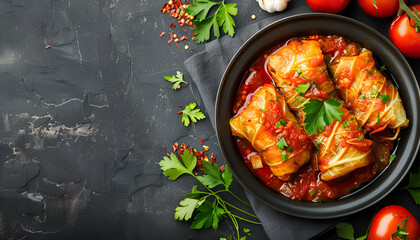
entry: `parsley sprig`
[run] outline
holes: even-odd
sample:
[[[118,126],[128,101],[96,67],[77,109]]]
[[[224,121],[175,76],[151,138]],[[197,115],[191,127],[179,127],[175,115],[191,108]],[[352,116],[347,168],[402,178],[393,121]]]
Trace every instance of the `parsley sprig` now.
[[[177,71],[176,75],[170,76],[164,76],[164,78],[168,81],[173,84],[172,89],[176,90],[181,88],[181,85],[179,84],[183,83],[187,84],[188,83],[183,80],[183,73]]]
[[[182,124],[183,122],[185,126],[188,127],[191,121],[194,123],[195,123],[199,120],[201,120],[205,118],[205,115],[199,110],[201,109],[195,109],[195,108],[197,104],[195,103],[190,103],[189,105],[185,107],[185,109],[181,111],[182,113]]]
[[[326,126],[330,126],[334,119],[341,122],[343,113],[338,107],[340,107],[341,103],[335,99],[329,99],[325,101],[321,101],[317,99],[310,99],[310,101],[304,105],[305,118],[304,122],[306,125],[304,127],[308,135],[317,134],[318,130],[323,132]]]
[[[194,29],[193,34],[197,43],[201,43],[206,41],[210,39],[211,31],[213,27],[213,34],[216,38],[220,38],[220,27],[222,28],[223,32],[229,34],[232,38],[235,32],[234,27],[236,26],[232,16],[236,16],[238,11],[236,3],[232,3],[226,4],[224,0],[219,2],[212,0],[195,0],[193,4],[189,5],[185,12],[195,17],[194,24],[195,25]],[[219,4],[219,6],[214,15],[208,16],[210,9]]]
[[[205,187],[207,191],[199,191],[195,185],[190,193],[185,195],[179,206],[175,210],[175,219],[188,221],[193,218],[194,211],[199,213],[195,215],[190,229],[199,229],[212,227],[217,230],[220,221],[227,217],[231,219],[237,231],[237,239],[245,239],[245,237],[240,238],[238,219],[257,224],[261,223],[249,220],[232,213],[230,209],[234,209],[257,219],[257,216],[235,206],[222,199],[219,194],[226,192],[229,193],[245,205],[251,206],[242,200],[229,190],[229,188],[233,180],[232,174],[226,165],[223,174],[220,170],[217,164],[212,164],[207,161],[203,161],[203,166],[202,170],[204,174],[197,177],[193,171],[197,163],[197,159],[190,151],[186,150],[181,154],[182,163],[174,153],[171,153],[170,157],[165,156],[159,163],[164,175],[171,180],[175,180],[179,177],[184,174],[190,175],[198,181]],[[215,191],[211,189],[221,185],[225,188]],[[249,230],[245,233],[249,234]]]

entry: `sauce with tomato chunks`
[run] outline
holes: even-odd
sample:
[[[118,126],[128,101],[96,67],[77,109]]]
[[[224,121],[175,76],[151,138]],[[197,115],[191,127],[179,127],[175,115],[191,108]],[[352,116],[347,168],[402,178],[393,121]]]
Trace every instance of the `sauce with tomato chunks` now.
[[[392,142],[380,143],[375,142],[372,146],[376,155],[377,161],[365,167],[359,168],[344,176],[330,181],[325,181],[321,180],[319,171],[316,163],[323,160],[312,157],[311,161],[300,168],[294,175],[293,179],[289,182],[283,181],[273,175],[269,167],[264,161],[261,155],[262,165],[254,169],[251,161],[251,157],[259,154],[247,140],[243,138],[235,137],[236,143],[239,151],[245,163],[257,178],[270,188],[278,192],[291,199],[303,201],[324,202],[339,198],[349,194],[356,189],[360,188],[362,184],[369,182],[388,165],[388,160],[391,154],[393,147]],[[254,92],[259,88],[265,84],[271,84],[275,85],[273,80],[267,70],[266,64],[269,53],[270,54],[284,45],[284,42],[271,49],[255,61],[251,67],[245,74],[236,96],[234,106],[233,113],[238,114],[247,106]],[[360,46],[353,44],[350,47],[341,37],[335,36],[317,36],[317,39],[323,43],[323,46],[326,50],[325,61],[333,61],[335,56],[339,56],[357,54],[360,50]],[[305,97],[323,97],[328,98],[326,94],[311,86],[305,94]],[[296,140],[293,144],[293,149],[299,148],[299,141],[303,138],[311,138],[305,134],[291,132]],[[334,120],[330,127],[326,126],[324,134],[330,134],[337,120]],[[301,79],[302,83],[308,83],[305,79]],[[360,136],[348,136],[351,138]],[[347,144],[344,140],[341,144]],[[274,120],[269,122],[274,124]],[[270,110],[266,112],[269,114]],[[316,146],[314,143],[314,150]]]

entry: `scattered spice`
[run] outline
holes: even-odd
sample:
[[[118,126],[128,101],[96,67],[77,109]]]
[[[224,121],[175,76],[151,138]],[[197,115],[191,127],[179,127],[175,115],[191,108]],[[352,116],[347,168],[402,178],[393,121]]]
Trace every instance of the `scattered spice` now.
[[[170,0],[164,4],[161,9],[161,12],[170,14],[173,17],[177,19],[177,22],[180,27],[187,26],[194,27],[192,21],[195,17],[185,12],[189,5],[188,4],[189,0],[187,0],[184,5],[181,0]],[[188,38],[183,36],[180,38],[178,38],[177,34],[173,34],[171,31],[171,35],[169,41],[168,39],[168,44],[175,42],[176,46],[180,41],[186,40],[190,40]],[[171,23],[169,27],[174,28],[178,25],[175,23]],[[185,34],[187,31],[185,28],[183,31]]]
[[[51,48],[51,45],[48,45],[44,48],[48,49]]]
[[[173,152],[177,152],[177,150],[180,157],[186,149],[187,150],[190,151],[196,158],[197,156],[197,163],[195,169],[196,170],[201,171],[203,166],[202,160],[207,161],[213,164],[216,162],[217,157],[212,153],[209,158],[208,154],[204,154],[204,151],[199,151],[196,149],[188,149],[189,147],[190,146],[182,142],[182,145],[178,146],[180,145],[176,142],[173,146]],[[167,153],[168,156],[170,156],[170,153]],[[176,148],[174,147],[175,145],[176,147]]]
[[[164,36],[166,33],[167,32],[163,32],[158,36],[160,37]]]
[[[204,140],[201,139],[200,142],[201,146],[202,145],[204,144]]]

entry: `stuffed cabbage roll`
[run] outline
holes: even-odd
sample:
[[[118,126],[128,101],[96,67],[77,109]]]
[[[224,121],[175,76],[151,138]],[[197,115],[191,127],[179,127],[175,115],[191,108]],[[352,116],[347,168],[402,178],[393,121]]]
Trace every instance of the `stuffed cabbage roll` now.
[[[386,128],[395,129],[403,128],[408,126],[409,120],[407,119],[405,110],[397,89],[392,83],[387,80],[379,70],[375,68],[375,62],[370,51],[365,50],[357,56],[345,57],[339,58],[339,61],[334,63],[329,66],[334,76],[334,80],[339,90],[341,95],[347,106],[355,115],[358,121],[359,125],[374,133],[382,131]]]
[[[300,167],[309,161],[312,153],[312,148],[310,139],[298,123],[295,117],[288,108],[284,99],[271,84],[266,84],[256,90],[250,99],[248,105],[241,110],[237,115],[230,120],[230,124],[233,135],[247,139],[260,154],[275,176],[285,181],[291,180],[292,174],[296,172]]]
[[[304,125],[305,113],[303,110],[305,105],[313,98],[323,101],[334,98],[340,101],[337,97],[339,93],[335,90],[333,82],[328,77],[327,69],[321,49],[321,45],[318,41],[312,40],[301,40],[295,39],[268,57],[268,69],[274,80],[277,86],[285,97],[288,104],[291,109],[297,112],[301,124]],[[334,120],[330,126],[326,126],[323,131],[318,131],[314,136],[314,142],[318,149],[317,153],[314,158],[318,160],[318,165],[321,172],[321,179],[327,181],[343,176],[356,169],[368,165],[375,160],[370,148],[372,141],[364,138],[364,134],[358,126],[356,119],[342,104],[338,109],[343,113],[341,122]]]

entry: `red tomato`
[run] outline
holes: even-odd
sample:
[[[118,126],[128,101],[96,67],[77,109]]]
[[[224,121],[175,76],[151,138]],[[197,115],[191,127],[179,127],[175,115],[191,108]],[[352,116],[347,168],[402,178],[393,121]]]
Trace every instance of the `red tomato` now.
[[[400,51],[406,56],[412,58],[420,58],[420,32],[415,32],[415,28],[411,27],[406,13],[404,13],[400,16],[397,16],[393,21],[390,26],[389,31],[389,36],[391,40]],[[410,8],[415,7],[419,13],[420,11],[420,4],[416,4],[418,5],[413,5],[408,8]],[[411,20],[412,25],[414,25],[414,20]]]
[[[408,210],[403,207],[396,205],[391,205],[383,208],[378,212],[377,212],[372,220],[368,236],[368,240],[390,240],[392,234],[396,232],[398,225],[401,229],[404,224],[400,224],[408,217],[407,223],[404,232],[408,234],[408,239],[413,240],[420,239],[420,224],[415,218]],[[397,237],[393,237],[394,240],[398,239]]]
[[[315,11],[320,12],[333,13],[337,13],[343,11],[346,7],[350,1],[351,0],[306,0],[307,4]]]
[[[392,15],[396,14],[399,8],[399,0],[376,0],[375,4],[374,5],[374,0],[357,0],[357,1],[359,5],[367,14],[371,16],[380,18],[392,16]]]

